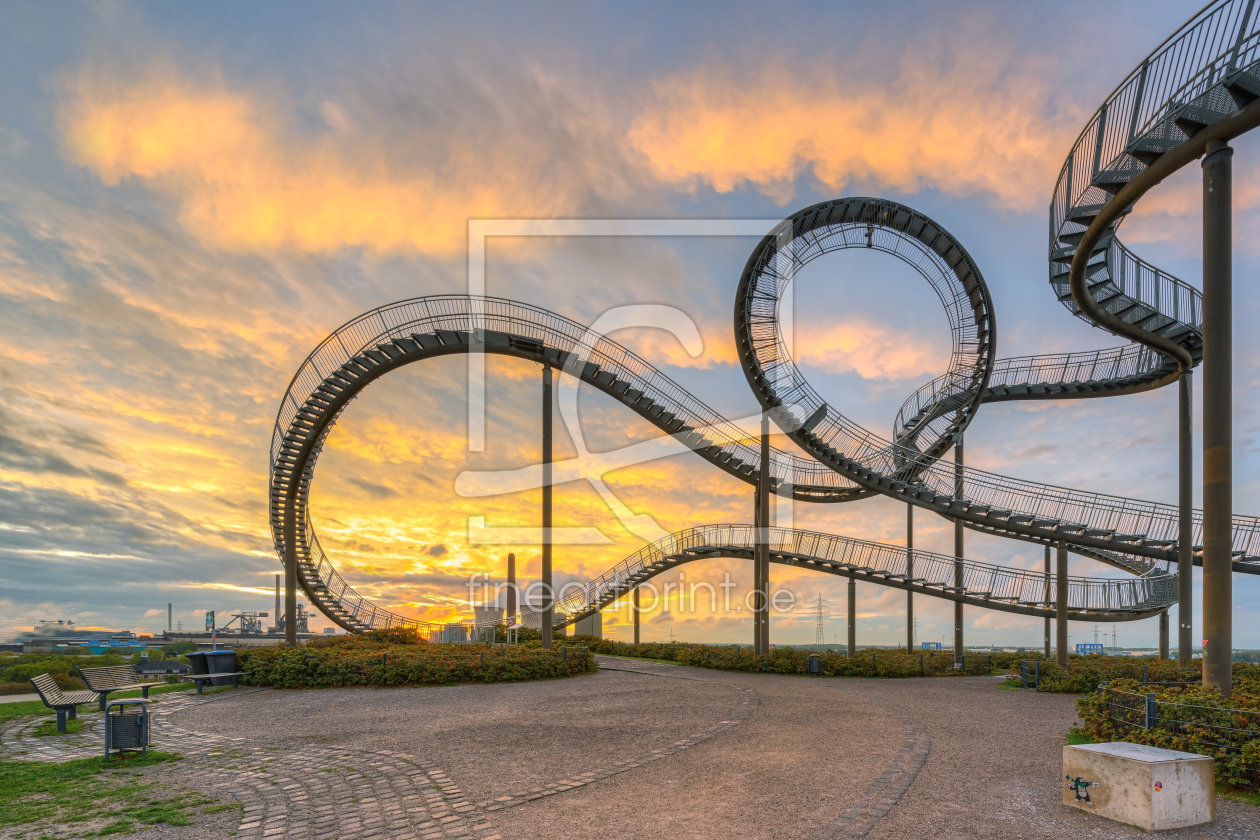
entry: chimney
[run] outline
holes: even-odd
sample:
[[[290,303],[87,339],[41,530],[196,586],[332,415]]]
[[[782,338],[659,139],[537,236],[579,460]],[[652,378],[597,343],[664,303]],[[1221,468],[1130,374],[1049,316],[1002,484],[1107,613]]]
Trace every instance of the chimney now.
[[[516,615],[516,586],[515,557],[514,553],[509,553],[508,558],[507,581],[507,596],[505,616],[509,624],[515,623]]]
[[[168,633],[172,631],[172,604],[168,602],[168,626],[167,631]]]

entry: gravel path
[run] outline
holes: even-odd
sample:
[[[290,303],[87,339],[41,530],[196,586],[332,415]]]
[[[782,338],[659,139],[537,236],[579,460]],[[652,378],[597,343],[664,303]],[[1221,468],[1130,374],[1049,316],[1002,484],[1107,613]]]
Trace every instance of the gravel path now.
[[[1138,838],[1143,832],[1067,808],[1059,802],[1062,734],[1075,720],[1074,697],[999,690],[991,677],[902,680],[819,679],[719,672],[603,656],[598,674],[547,682],[440,688],[271,691],[217,695],[211,703],[173,697],[155,705],[155,739],[162,749],[179,751],[192,760],[150,770],[244,806],[240,817],[219,815],[188,829],[153,828],[133,836],[184,838],[469,838],[483,840],[743,838]],[[1175,838],[1260,837],[1260,809],[1218,798],[1216,824],[1163,834]],[[96,748],[96,737],[31,739],[12,725],[0,736],[0,750],[49,761]]]

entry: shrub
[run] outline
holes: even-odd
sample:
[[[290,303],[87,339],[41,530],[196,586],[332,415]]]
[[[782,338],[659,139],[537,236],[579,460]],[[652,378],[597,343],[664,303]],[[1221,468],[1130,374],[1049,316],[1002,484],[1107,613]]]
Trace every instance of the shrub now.
[[[593,657],[577,648],[567,655],[558,647],[550,652],[537,647],[460,644],[430,644],[413,635],[410,641],[397,644],[379,641],[370,634],[313,640],[300,648],[266,648],[238,652],[238,670],[249,671],[248,684],[287,688],[321,688],[347,686],[396,686],[504,682],[556,678],[596,670]]]
[[[1180,732],[1158,726],[1148,729],[1123,726],[1118,728],[1111,718],[1108,693],[1096,691],[1077,699],[1079,731],[1100,741],[1119,740],[1211,756],[1215,760],[1216,780],[1232,787],[1256,789],[1257,774],[1260,770],[1260,722],[1251,714],[1214,715],[1216,724],[1229,727],[1232,747],[1223,745],[1222,734],[1206,726],[1180,723]],[[1108,688],[1134,695],[1155,694],[1157,702],[1244,712],[1260,712],[1260,684],[1253,673],[1238,679],[1239,668],[1250,663],[1234,663],[1234,674],[1238,682],[1229,698],[1222,698],[1216,688],[1193,685],[1181,687],[1157,687],[1130,679],[1118,679],[1111,682]]]
[[[729,671],[807,675],[810,650],[799,648],[775,648],[768,656],[754,657],[750,645],[727,646],[680,643],[643,643],[636,645],[589,637],[592,651],[599,653],[674,661],[690,666]],[[999,666],[998,655],[970,654],[966,655],[965,670],[953,668],[953,653],[906,653],[904,649],[869,648],[858,650],[852,658],[836,651],[818,652],[823,676],[884,677],[904,677],[990,674],[990,659],[994,669]]]

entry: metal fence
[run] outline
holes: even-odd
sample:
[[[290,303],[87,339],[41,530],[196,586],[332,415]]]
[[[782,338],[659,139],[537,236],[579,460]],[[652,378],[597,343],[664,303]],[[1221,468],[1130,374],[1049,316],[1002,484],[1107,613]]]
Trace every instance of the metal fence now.
[[[1137,694],[1100,686],[1106,709],[1106,715],[1119,738],[1142,737],[1148,739],[1161,736],[1192,738],[1200,745],[1239,754],[1247,743],[1260,739],[1260,712],[1254,711],[1176,703],[1158,700],[1155,693]],[[1249,789],[1256,790],[1260,768],[1248,767]]]

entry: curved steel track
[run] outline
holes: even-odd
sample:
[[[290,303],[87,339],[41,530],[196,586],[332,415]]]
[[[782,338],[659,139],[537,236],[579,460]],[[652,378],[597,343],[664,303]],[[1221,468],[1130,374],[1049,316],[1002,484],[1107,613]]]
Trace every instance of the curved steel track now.
[[[280,560],[296,567],[298,581],[314,605],[348,631],[423,623],[379,608],[352,590],[323,551],[309,519],[308,498],[314,466],[327,435],[350,400],[372,381],[409,362],[458,353],[494,353],[551,365],[618,399],[717,467],[752,484],[767,467],[773,492],[804,501],[836,504],[881,493],[993,534],[1044,544],[1064,542],[1075,551],[1134,573],[1136,580],[1072,579],[1069,606],[1074,620],[1128,620],[1154,615],[1176,601],[1176,577],[1166,565],[1177,558],[1178,507],[1028,482],[966,467],[958,480],[955,464],[940,460],[985,401],[1087,398],[1135,393],[1163,386],[1203,357],[1200,292],[1137,258],[1116,239],[1115,230],[1140,194],[1201,154],[1204,138],[1227,139],[1260,124],[1260,30],[1256,0],[1222,0],[1208,5],[1151,54],[1108,98],[1078,138],[1057,183],[1051,208],[1050,281],[1057,298],[1075,314],[1136,343],[1092,352],[995,360],[994,310],[984,278],[964,248],[944,228],[911,208],[879,198],[849,198],[823,202],[796,213],[772,230],[755,249],[739,281],[734,313],[737,348],[746,379],[764,410],[811,458],[775,449],[764,466],[755,441],[631,351],[555,313],[505,299],[441,296],[402,301],[366,313],[333,332],[303,363],[282,400],[271,447],[271,528]],[[777,306],[798,269],[826,253],[855,247],[879,250],[906,261],[928,281],[946,309],[954,342],[949,371],[913,393],[896,417],[892,440],[885,440],[847,419],[813,390],[794,363],[781,332]],[[771,559],[988,608],[1030,615],[1053,615],[1044,576],[967,561],[964,586],[952,585],[954,560],[915,550],[915,578],[905,575],[905,548],[807,532],[774,528]],[[577,594],[559,599],[554,622],[561,627],[617,599],[657,573],[700,557],[751,557],[752,526],[719,525],[679,532],[636,553]],[[1235,570],[1260,574],[1260,519],[1235,516],[1233,534]],[[1201,514],[1195,511],[1195,541],[1199,540]],[[949,576],[932,571],[948,560]]]

